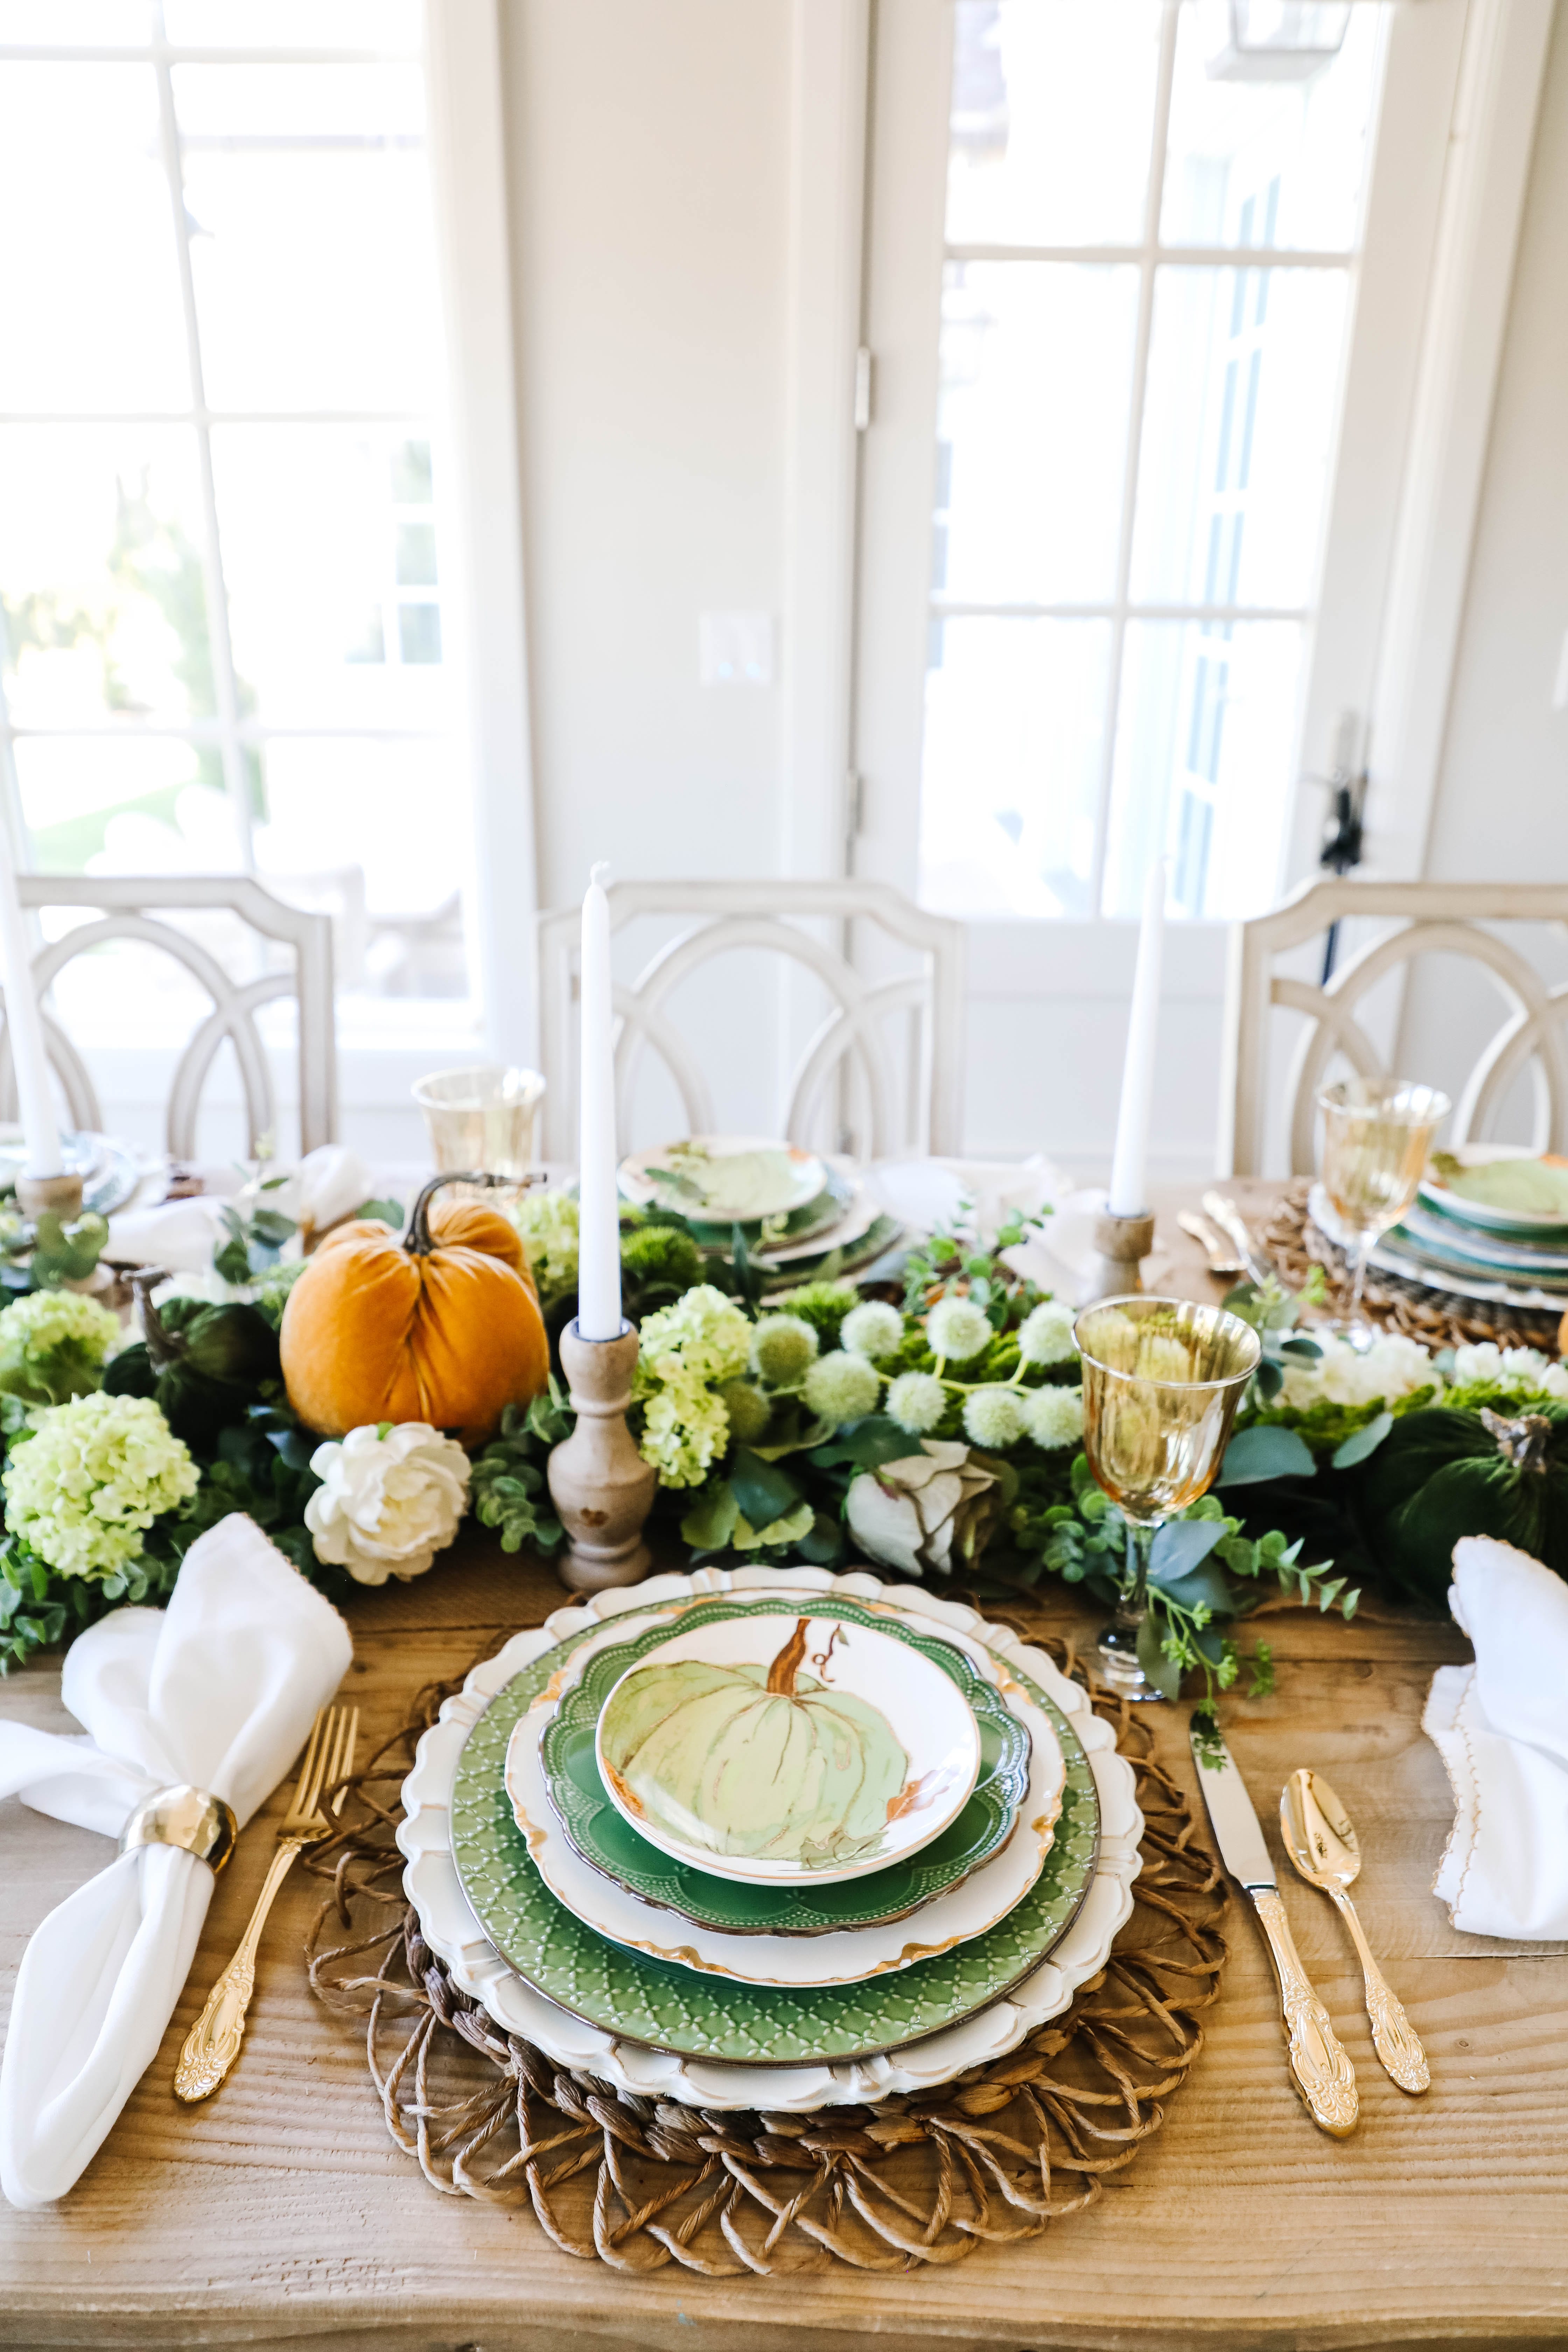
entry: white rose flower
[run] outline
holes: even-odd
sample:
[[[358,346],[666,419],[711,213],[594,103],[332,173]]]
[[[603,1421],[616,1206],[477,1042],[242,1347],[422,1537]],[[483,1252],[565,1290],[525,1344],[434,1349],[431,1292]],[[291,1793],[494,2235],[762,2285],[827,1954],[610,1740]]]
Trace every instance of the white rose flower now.
[[[390,1574],[405,1581],[429,1570],[437,1551],[451,1544],[467,1505],[471,1465],[461,1445],[426,1423],[360,1426],[341,1442],[323,1443],[311,1457],[311,1468],[325,1483],[309,1498],[304,1514],[317,1558],[324,1563],[344,1567],[356,1582],[383,1585]]]

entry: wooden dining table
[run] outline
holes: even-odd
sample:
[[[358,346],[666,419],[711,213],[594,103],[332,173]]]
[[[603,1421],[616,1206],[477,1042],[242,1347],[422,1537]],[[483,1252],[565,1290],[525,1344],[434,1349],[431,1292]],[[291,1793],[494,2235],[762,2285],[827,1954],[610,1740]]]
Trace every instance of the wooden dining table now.
[[[867,2273],[837,2265],[780,2278],[702,2279],[674,2265],[637,2277],[558,2251],[530,2211],[437,2194],[388,2137],[358,2031],[309,1992],[300,1950],[321,1887],[297,1872],[272,1912],[241,2059],[217,2095],[192,2109],[170,2087],[177,2049],[247,1917],[288,1791],[279,1790],[217,1883],[195,1969],[154,2063],[73,2192],[46,2211],[0,2210],[0,2346],[25,2347],[332,2345],[349,2352],[550,2352],[604,2345],[711,2352],[848,2352],[868,2343],[995,2351],[1346,2347],[1568,2343],[1568,1948],[1458,1934],[1429,1888],[1453,1816],[1444,1769],[1419,1721],[1433,1669],[1470,1654],[1456,1627],[1369,1605],[1350,1625],[1292,1607],[1268,1617],[1278,1688],[1267,1701],[1226,1696],[1226,1728],[1271,1841],[1296,1940],[1358,2069],[1360,2126],[1342,2143],[1316,2130],[1290,2086],[1269,1964],[1251,1917],[1237,1901],[1227,1920],[1232,1947],[1201,2054],[1159,2129],[1094,2206],[1023,2243],[986,2246],[952,2267]],[[437,1573],[354,1597],[350,1689],[371,1742],[405,1722],[419,1687],[461,1672],[566,1599],[555,1577],[472,1529]],[[1352,1813],[1365,1855],[1358,1894],[1366,1930],[1431,2057],[1430,2093],[1408,2099],[1375,2063],[1352,1950],[1327,1900],[1293,1878],[1277,1845],[1278,1792],[1297,1764],[1322,1769]],[[6,2002],[26,1938],[51,1906],[105,1862],[103,1840],[0,1802],[0,2003]],[[35,1664],[0,1686],[0,1714],[65,1729],[57,1665]],[[1160,1206],[1163,1284],[1186,1296],[1218,1295],[1167,1197]],[[1162,1761],[1190,1789],[1185,1703],[1150,1709]],[[1063,1587],[1045,1593],[1035,1622],[1086,1644],[1096,1615]],[[1245,1211],[1261,1215],[1277,1188],[1235,1186]]]

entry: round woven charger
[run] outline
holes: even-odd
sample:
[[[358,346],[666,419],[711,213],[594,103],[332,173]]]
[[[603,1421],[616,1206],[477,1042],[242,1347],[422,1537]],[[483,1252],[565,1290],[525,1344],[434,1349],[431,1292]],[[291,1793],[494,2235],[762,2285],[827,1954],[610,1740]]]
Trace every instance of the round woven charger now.
[[[395,1833],[414,1747],[457,1682],[422,1692],[412,1719],[349,1784],[341,1833],[306,1856],[306,1867],[331,1883],[306,1945],[311,1989],[334,2010],[365,2015],[366,2059],[392,2137],[437,2190],[507,2205],[531,2202],[541,2226],[563,2252],[635,2273],[677,2262],[703,2275],[771,2274],[840,2261],[874,2271],[955,2263],[988,2242],[1026,2239],[1099,2200],[1103,2177],[1131,2163],[1204,2043],[1199,2014],[1215,1999],[1226,1948],[1221,1927],[1226,1888],[1182,1789],[1151,1759],[1152,1733],[1134,1709],[1093,1695],[1135,1772],[1145,1824],[1135,1908],[1103,1969],[1080,1988],[1068,2009],[1005,2057],[970,2071],[940,2090],[812,2116],[710,2112],[633,2095],[552,2062],[454,1988],[403,1895]],[[1069,1674],[1075,1664],[1060,1642],[1043,1642]]]

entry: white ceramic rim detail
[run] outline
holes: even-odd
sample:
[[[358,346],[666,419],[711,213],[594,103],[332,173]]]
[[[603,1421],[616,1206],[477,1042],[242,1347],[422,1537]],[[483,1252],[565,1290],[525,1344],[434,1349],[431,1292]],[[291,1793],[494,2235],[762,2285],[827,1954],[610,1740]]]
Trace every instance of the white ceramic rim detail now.
[[[625,2092],[698,2106],[806,2113],[826,2106],[868,2104],[943,2084],[970,2067],[1001,2057],[1068,2006],[1078,1988],[1104,1965],[1115,1936],[1131,1912],[1144,1822],[1135,1797],[1135,1775],[1080,1685],[1068,1682],[1047,1655],[963,1604],[941,1600],[917,1585],[886,1585],[868,1571],[747,1570],[663,1575],[555,1612],[542,1625],[520,1633],[469,1674],[462,1691],[444,1703],[437,1723],[423,1735],[401,1793],[405,1811],[395,1837],[405,1862],[403,1885],[428,1944],[447,1964],[454,1981],[506,2032],[520,2033],[556,2064],[590,2073]],[[1101,1803],[1101,1832],[1097,1869],[1079,1914],[1050,1958],[1012,1991],[961,2024],[867,2061],[773,2068],[702,2061],[658,2051],[583,2023],[522,1982],[483,1934],[461,1889],[450,1847],[450,1802],[462,1745],[491,1698],[518,1673],[552,1647],[614,1616],[683,1594],[750,1592],[845,1595],[900,1608],[971,1635],[1037,1682],[1068,1717],[1086,1750]]]

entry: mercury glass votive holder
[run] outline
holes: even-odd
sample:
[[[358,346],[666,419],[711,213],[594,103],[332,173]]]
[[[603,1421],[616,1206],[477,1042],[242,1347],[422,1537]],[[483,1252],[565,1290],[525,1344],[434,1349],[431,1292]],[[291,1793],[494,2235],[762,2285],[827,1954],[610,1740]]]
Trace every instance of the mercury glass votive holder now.
[[[1101,1677],[1115,1694],[1131,1700],[1156,1700],[1163,1696],[1139,1659],[1140,1639],[1147,1618],[1150,1557],[1156,1530],[1207,1492],[1218,1472],[1241,1397],[1261,1357],[1259,1338],[1249,1325],[1218,1307],[1138,1294],[1100,1301],[1080,1312],[1074,1329],[1081,1357],[1085,1452],[1092,1475],[1129,1526],[1127,1563],[1115,1616],[1099,1640]]]

